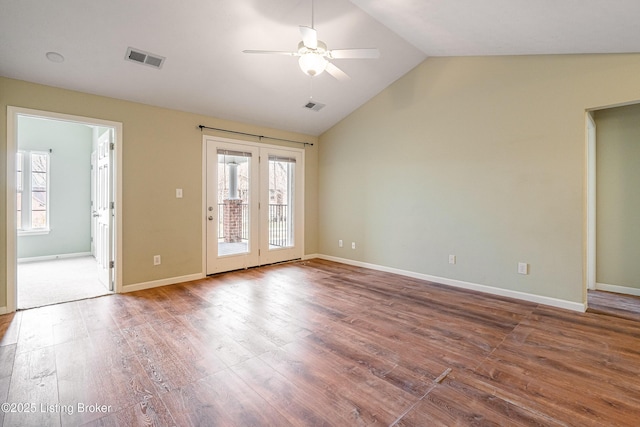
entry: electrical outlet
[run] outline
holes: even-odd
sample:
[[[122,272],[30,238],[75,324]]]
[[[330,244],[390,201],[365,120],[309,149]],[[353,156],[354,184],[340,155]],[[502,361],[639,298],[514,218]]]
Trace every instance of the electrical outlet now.
[[[528,267],[529,267],[527,263],[519,262],[518,265],[518,273],[520,274],[527,275],[528,273]]]
[[[354,251],[356,248],[356,243],[354,242],[352,242],[352,246],[351,246]]]
[[[155,255],[153,258],[153,262],[154,266],[160,265],[161,263],[161,256],[159,255]]]
[[[342,248],[343,246],[343,240],[340,239],[338,243],[339,247]]]
[[[181,188],[177,188],[179,189],[176,189],[176,198],[182,198],[183,196],[183,192]]]
[[[454,255],[449,255],[449,264],[456,264],[456,256]]]

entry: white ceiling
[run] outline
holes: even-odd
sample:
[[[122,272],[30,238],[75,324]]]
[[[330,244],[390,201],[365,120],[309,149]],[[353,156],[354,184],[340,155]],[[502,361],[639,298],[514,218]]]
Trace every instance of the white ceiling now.
[[[243,54],[244,49],[295,50],[300,39],[298,25],[311,25],[311,0],[55,0],[0,0],[0,75],[8,77],[264,126],[316,135],[322,133],[429,56],[640,52],[639,24],[640,0],[624,0],[316,0],[315,24],[319,37],[332,49],[356,47],[378,47],[382,58],[374,60],[333,60],[335,64],[351,76],[351,80],[341,83],[325,73],[312,79],[301,73],[295,57]],[[128,46],[168,58],[162,69],[158,70],[123,60]],[[327,107],[318,112],[303,109],[310,96]],[[50,51],[58,52],[66,58],[63,63],[49,62],[44,55]]]

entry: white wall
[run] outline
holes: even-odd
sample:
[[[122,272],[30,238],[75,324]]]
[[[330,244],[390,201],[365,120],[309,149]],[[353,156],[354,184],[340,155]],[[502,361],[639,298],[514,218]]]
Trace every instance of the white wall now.
[[[93,137],[93,130],[85,125],[26,117],[20,117],[18,121],[18,146],[20,150],[53,151],[50,155],[50,233],[45,235],[24,235],[18,237],[17,246],[18,259],[90,252],[91,248],[90,223],[90,160]]]

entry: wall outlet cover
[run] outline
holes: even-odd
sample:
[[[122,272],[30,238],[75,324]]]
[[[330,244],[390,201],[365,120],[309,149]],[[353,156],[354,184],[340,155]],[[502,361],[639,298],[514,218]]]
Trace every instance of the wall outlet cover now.
[[[520,274],[527,275],[528,273],[528,265],[527,263],[519,262],[518,265],[518,273]]]

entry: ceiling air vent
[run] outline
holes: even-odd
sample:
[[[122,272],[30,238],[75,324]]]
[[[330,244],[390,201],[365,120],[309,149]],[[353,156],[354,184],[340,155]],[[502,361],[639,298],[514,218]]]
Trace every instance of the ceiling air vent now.
[[[309,100],[304,106],[304,108],[315,111],[319,111],[327,105],[313,101]]]
[[[128,47],[125,58],[127,60],[141,64],[150,66],[158,69],[162,68],[162,66],[166,58],[158,55],[143,51],[139,49]]]

